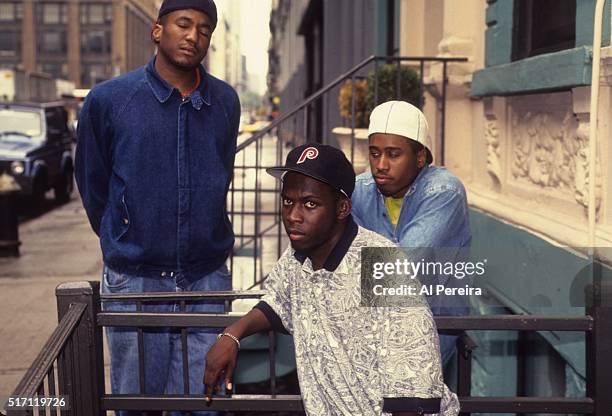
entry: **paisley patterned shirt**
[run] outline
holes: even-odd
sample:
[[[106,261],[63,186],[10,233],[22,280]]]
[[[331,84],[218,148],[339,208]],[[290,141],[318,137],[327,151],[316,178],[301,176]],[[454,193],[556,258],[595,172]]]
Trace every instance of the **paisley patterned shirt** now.
[[[310,260],[289,247],[277,262],[265,283],[266,295],[261,299],[266,309],[270,308],[294,339],[298,375],[305,410],[308,415],[383,415],[383,398],[409,398],[415,399],[441,398],[439,415],[458,415],[459,407],[457,398],[445,385],[442,378],[438,337],[432,315],[425,302],[419,297],[420,306],[361,307],[361,247],[394,247],[393,243],[378,234],[352,224],[354,233],[342,249],[340,242],[329,257],[337,256],[338,260],[330,266],[329,258],[324,268],[314,271]]]

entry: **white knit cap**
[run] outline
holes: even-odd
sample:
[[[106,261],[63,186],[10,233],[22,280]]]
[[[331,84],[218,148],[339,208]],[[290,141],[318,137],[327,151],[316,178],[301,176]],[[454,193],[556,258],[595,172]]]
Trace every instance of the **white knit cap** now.
[[[431,147],[428,129],[428,124],[424,114],[416,106],[404,101],[388,101],[375,107],[371,113],[368,131],[368,136],[378,133],[396,134],[413,140],[422,144],[427,149],[427,162],[432,163]]]

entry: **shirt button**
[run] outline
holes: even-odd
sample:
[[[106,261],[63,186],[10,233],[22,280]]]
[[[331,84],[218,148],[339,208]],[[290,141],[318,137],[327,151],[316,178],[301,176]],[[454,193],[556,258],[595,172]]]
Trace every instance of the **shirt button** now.
[[[166,277],[166,273],[167,274],[164,270],[164,272],[161,272],[161,277]]]
[[[123,219],[124,224],[126,224],[126,226],[129,222],[130,221],[126,218]]]

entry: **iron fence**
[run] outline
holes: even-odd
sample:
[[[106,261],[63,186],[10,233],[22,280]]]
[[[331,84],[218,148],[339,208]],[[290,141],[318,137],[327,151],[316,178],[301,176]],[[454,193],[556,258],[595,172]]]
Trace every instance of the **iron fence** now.
[[[143,411],[162,410],[213,410],[233,412],[247,411],[264,413],[302,411],[301,396],[277,395],[275,389],[274,357],[275,353],[274,334],[270,333],[270,390],[268,395],[230,395],[216,398],[208,405],[202,395],[190,394],[186,390],[183,395],[147,395],[142,392],[130,395],[106,394],[104,390],[104,366],[102,348],[102,327],[128,327],[140,330],[152,327],[167,327],[181,330],[206,327],[223,328],[239,319],[240,315],[229,313],[233,300],[260,297],[263,292],[169,293],[117,295],[99,295],[99,282],[80,282],[61,285],[57,289],[59,325],[15,390],[13,396],[67,395],[71,409],[47,409],[47,413],[25,409],[8,411],[10,416],[42,414],[85,416],[104,415],[106,411],[122,409]],[[609,416],[612,412],[612,396],[608,393],[612,382],[612,306],[611,302],[591,301],[586,309],[586,315],[573,317],[507,315],[485,316],[438,316],[434,318],[438,329],[444,333],[462,333],[466,330],[563,331],[577,331],[586,333],[587,390],[585,398],[545,397],[470,397],[471,352],[475,346],[469,337],[460,337],[458,384],[462,413],[528,413],[589,414],[597,416]],[[212,298],[225,300],[226,312],[217,314],[191,313],[105,312],[101,310],[101,302],[129,301],[141,305],[148,302],[165,301],[187,302]],[[603,293],[609,301],[612,290],[608,286]],[[141,355],[140,375],[144,379],[143,360]],[[144,354],[141,343],[139,355]],[[183,337],[183,351],[186,342]]]

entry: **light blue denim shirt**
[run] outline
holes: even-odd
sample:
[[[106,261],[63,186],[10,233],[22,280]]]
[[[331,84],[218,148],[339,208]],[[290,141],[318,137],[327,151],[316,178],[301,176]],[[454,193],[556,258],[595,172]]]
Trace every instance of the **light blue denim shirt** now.
[[[395,227],[391,222],[384,201],[384,197],[379,190],[371,173],[367,172],[356,177],[356,186],[352,196],[352,214],[356,222],[363,227],[379,233],[402,247],[415,248],[457,248],[457,256],[464,256],[471,243],[471,233],[469,223],[467,201],[464,187],[460,180],[444,167],[429,166],[422,169],[404,197],[398,221]],[[434,315],[463,315],[469,312],[465,299],[431,296],[428,300]],[[453,355],[456,336],[440,336],[442,354],[444,364]],[[456,279],[442,278],[445,285],[462,287],[464,283]]]
[[[353,207],[352,213],[357,223],[388,238],[402,247],[469,247],[471,240],[466,195],[464,187],[460,180],[444,167],[428,166],[421,171],[405,195],[397,225],[393,226],[388,215],[383,196],[380,192],[371,173],[366,172],[358,176],[352,198]]]

